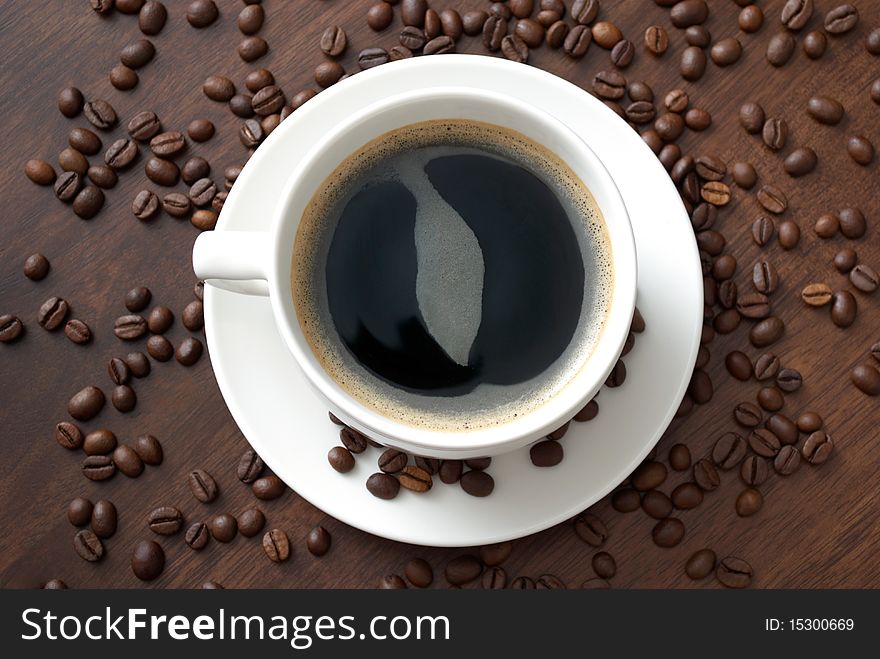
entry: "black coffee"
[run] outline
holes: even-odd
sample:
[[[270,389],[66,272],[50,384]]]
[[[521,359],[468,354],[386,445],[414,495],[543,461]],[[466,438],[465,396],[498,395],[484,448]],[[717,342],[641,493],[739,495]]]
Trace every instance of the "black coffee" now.
[[[389,417],[435,429],[471,429],[502,423],[535,409],[561,389],[584,364],[605,321],[612,280],[607,238],[601,216],[587,189],[559,159],[523,136],[495,126],[462,121],[441,121],[416,124],[383,136],[354,154],[325,182],[306,211],[295,242],[292,275],[293,296],[302,328],[321,365],[351,394]]]

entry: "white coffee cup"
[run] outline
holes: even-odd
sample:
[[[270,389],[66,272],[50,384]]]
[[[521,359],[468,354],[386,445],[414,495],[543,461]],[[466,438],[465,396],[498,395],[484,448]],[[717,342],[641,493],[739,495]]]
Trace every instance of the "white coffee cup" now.
[[[380,443],[423,456],[460,459],[504,453],[536,441],[570,420],[599,390],[621,353],[634,310],[637,278],[635,245],[627,209],[609,173],[587,143],[552,115],[504,95],[472,88],[438,87],[398,94],[356,111],[326,134],[304,157],[291,175],[281,198],[266,201],[274,204],[272,228],[269,232],[218,231],[201,233],[194,246],[193,259],[195,274],[209,285],[248,294],[268,295],[278,330],[306,377],[332,413],[346,423]],[[404,126],[436,119],[470,120],[494,124],[520,133],[556,154],[586,184],[602,212],[608,233],[614,274],[610,308],[601,334],[585,364],[565,387],[539,408],[503,425],[463,432],[432,430],[411,426],[383,415],[351,396],[324,371],[300,328],[291,294],[291,261],[297,228],[306,206],[327,177],[350,155],[379,136]],[[284,122],[267,139],[289,143]],[[284,148],[297,149],[293,142]]]

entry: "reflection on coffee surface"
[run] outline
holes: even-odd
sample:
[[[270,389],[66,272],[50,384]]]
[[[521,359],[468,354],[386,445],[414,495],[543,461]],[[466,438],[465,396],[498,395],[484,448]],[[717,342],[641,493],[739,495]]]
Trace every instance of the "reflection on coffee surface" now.
[[[502,424],[535,410],[561,390],[585,364],[605,323],[613,281],[609,242],[600,212],[585,185],[553,154],[520,134],[493,125],[450,119],[416,124],[384,135],[353,154],[322,184],[303,216],[295,241],[291,277],[294,303],[302,329],[319,363],[349,394],[387,417],[429,429],[457,431]]]

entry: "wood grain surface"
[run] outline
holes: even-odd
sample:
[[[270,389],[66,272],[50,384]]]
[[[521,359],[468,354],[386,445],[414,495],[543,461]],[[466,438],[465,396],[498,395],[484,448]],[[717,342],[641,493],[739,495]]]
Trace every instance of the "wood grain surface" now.
[[[28,330],[19,342],[0,346],[0,436],[3,466],[0,476],[0,586],[33,588],[54,577],[73,587],[141,587],[127,564],[136,541],[159,538],[168,558],[165,570],[151,587],[191,588],[211,579],[228,587],[373,587],[416,555],[430,560],[443,587],[442,566],[460,550],[419,548],[383,540],[343,525],[288,491],[281,499],[261,504],[235,477],[236,464],[247,444],[224,406],[206,354],[193,368],[154,362],[151,376],[134,382],[139,401],[134,412],[122,415],[109,405],[85,429],[108,426],[124,440],[149,432],[162,441],[166,460],[134,480],[118,475],[109,482],[91,483],[80,474],[81,452],[61,449],[52,438],[55,423],[65,419],[68,397],[88,383],[108,389],[107,361],[132,349],[112,334],[113,319],[124,313],[123,296],[130,287],[143,284],[178,316],[169,334],[175,345],[188,334],[179,321],[180,311],[194,297],[190,255],[196,228],[163,214],[152,223],[139,223],[129,211],[133,196],[145,183],[141,161],[108,193],[105,207],[92,221],[81,221],[47,189],[32,185],[22,171],[29,157],[55,161],[71,127],[88,125],[83,116],[68,120],[56,110],[56,95],[65,85],[77,85],[87,97],[110,100],[122,124],[102,137],[105,146],[124,133],[124,124],[139,109],[156,110],[167,129],[183,129],[192,119],[207,117],[217,125],[216,137],[187,151],[210,159],[217,182],[225,166],[244,162],[247,154],[236,136],[240,121],[224,105],[204,98],[200,85],[209,74],[228,75],[240,89],[249,69],[269,67],[288,96],[313,86],[313,69],[323,58],[317,43],[324,28],[335,23],[346,29],[351,43],[341,63],[355,72],[357,51],[370,45],[394,46],[401,23],[398,9],[392,27],[376,34],[366,26],[367,0],[267,0],[263,36],[271,44],[269,54],[249,66],[237,56],[239,0],[218,0],[222,18],[207,29],[195,30],[184,20],[186,1],[168,0],[169,22],[156,38],[157,57],[139,72],[140,84],[130,93],[113,90],[107,78],[123,45],[142,37],[135,17],[116,13],[99,18],[84,1],[0,3],[2,137],[0,275],[0,312],[20,315]],[[787,193],[791,205],[784,217],[799,223],[803,234],[798,248],[785,253],[775,241],[761,249],[750,240],[750,225],[760,211],[753,192],[734,189],[732,203],[720,213],[718,224],[739,264],[734,280],[749,291],[752,266],[760,256],[771,260],[780,272],[780,289],[772,295],[774,310],[786,322],[786,334],[771,350],[805,375],[804,388],[788,396],[783,412],[794,418],[808,408],[823,416],[836,444],[832,458],[821,467],[802,466],[792,477],[771,476],[761,488],[766,504],[754,518],[738,518],[733,503],[743,487],[736,470],[722,473],[722,485],[696,509],[677,513],[688,529],[681,545],[664,550],[651,543],[652,520],[641,511],[621,515],[605,499],[593,508],[611,530],[604,548],[617,559],[614,588],[719,587],[714,577],[695,584],[684,575],[686,557],[704,546],[745,559],[755,568],[754,587],[880,587],[880,404],[853,388],[848,373],[880,338],[880,295],[856,293],[860,314],[846,331],[832,324],[827,309],[806,308],[798,296],[805,283],[824,280],[835,290],[850,287],[830,263],[837,250],[850,244],[864,263],[880,268],[880,180],[877,161],[860,168],[845,153],[846,136],[862,133],[880,145],[880,107],[869,100],[869,85],[880,73],[880,59],[865,52],[864,37],[880,24],[880,2],[855,0],[862,17],[854,32],[829,39],[828,52],[818,61],[807,60],[799,45],[791,62],[777,70],[764,57],[769,38],[780,30],[781,0],[760,0],[766,23],[756,34],[742,34],[737,27],[738,6],[730,0],[712,0],[708,27],[715,39],[737,35],[745,49],[741,61],[723,70],[711,63],[698,83],[682,81],[677,68],[685,36],[671,25],[668,11],[647,0],[602,0],[600,18],[613,20],[636,45],[636,60],[623,73],[629,81],[644,80],[654,89],[658,109],[666,92],[680,87],[713,116],[713,126],[703,133],[687,132],[678,142],[685,153],[754,163],[761,183],[774,183]],[[189,550],[180,536],[157,538],[146,527],[146,514],[158,505],[178,505],[189,522],[227,511],[235,514],[259,502],[272,526],[286,530],[294,548],[291,560],[278,566],[267,561],[258,539],[237,538],[227,546],[213,541],[203,553]],[[657,449],[663,461],[673,443],[686,443],[695,459],[707,455],[719,434],[736,428],[730,412],[737,402],[754,399],[760,385],[735,381],[725,372],[724,355],[741,348],[754,358],[761,352],[748,345],[748,321],[710,344],[714,398],[671,426]],[[566,523],[516,542],[505,566],[508,576],[555,574],[573,588],[594,575],[589,562],[594,551]],[[745,101],[761,102],[769,115],[785,117],[792,131],[784,155],[797,145],[812,146],[820,156],[817,171],[796,181],[785,174],[781,159],[738,126],[737,109]],[[65,506],[74,495],[114,501],[121,521],[100,564],[87,564],[75,554]],[[545,68],[588,89],[597,71],[612,69],[608,52],[594,45],[581,61],[544,47],[532,52],[529,64]],[[63,296],[96,336],[83,348],[36,325],[36,309],[52,295]],[[860,240],[819,240],[811,230],[816,216],[847,206],[859,206],[869,218],[869,232]],[[807,98],[821,92],[842,101],[847,115],[837,127],[821,126],[804,114]],[[210,505],[199,504],[189,492],[185,475],[198,466],[215,475],[223,493]],[[643,50],[643,30],[656,23],[670,31],[670,51],[658,58]],[[318,523],[329,529],[334,542],[328,555],[318,559],[306,552],[305,535]],[[53,267],[47,279],[34,283],[21,275],[25,256],[38,251],[47,255]],[[432,0],[432,7],[468,9],[487,5],[482,0]],[[818,29],[833,0],[818,0],[808,29]],[[457,51],[484,53],[479,38],[463,37]],[[667,493],[691,474],[672,472],[660,489]]]

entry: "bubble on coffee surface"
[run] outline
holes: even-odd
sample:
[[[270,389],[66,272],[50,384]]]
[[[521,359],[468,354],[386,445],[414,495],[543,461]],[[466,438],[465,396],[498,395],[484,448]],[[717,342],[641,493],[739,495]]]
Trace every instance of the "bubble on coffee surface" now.
[[[496,126],[459,119],[423,122],[388,133],[355,152],[325,180],[305,211],[295,241],[290,282],[299,323],[317,361],[346,392],[374,411],[405,424],[440,431],[463,431],[502,425],[535,411],[563,390],[587,362],[605,325],[613,284],[609,239],[601,215],[588,189],[558,157],[518,133]],[[469,171],[497,171],[502,178],[479,182],[480,191],[515,180],[535,194],[542,185],[563,208],[568,235],[561,224],[549,233],[545,253],[562,256],[568,265],[561,272],[581,272],[573,288],[562,282],[569,303],[536,326],[534,311],[523,300],[542,307],[541,290],[527,292],[532,265],[523,257],[518,263],[491,253],[498,242],[521,250],[529,244],[506,243],[511,227],[487,226],[466,176]],[[497,358],[497,345],[512,341],[524,351],[507,359],[495,359],[488,369],[476,347]],[[528,329],[558,334],[552,340],[529,341]],[[561,274],[555,262],[550,273],[535,271],[555,282]],[[499,205],[518,192],[514,190],[495,194]],[[381,316],[389,302],[398,324]],[[483,322],[490,312],[495,323],[489,332]],[[497,321],[511,313],[511,326]],[[365,302],[363,294],[383,297]],[[482,246],[479,234],[491,233]],[[401,368],[387,367],[397,359]]]

